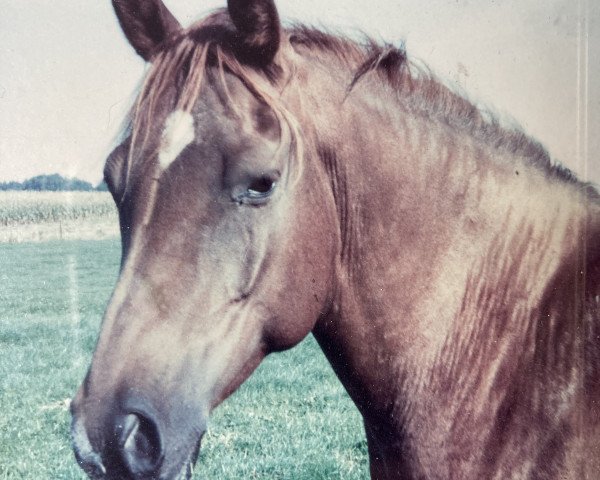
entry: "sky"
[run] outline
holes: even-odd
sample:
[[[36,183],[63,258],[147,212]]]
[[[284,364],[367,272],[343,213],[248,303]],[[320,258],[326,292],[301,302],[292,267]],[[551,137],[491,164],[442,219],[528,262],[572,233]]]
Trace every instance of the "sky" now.
[[[379,40],[397,44],[404,42],[410,57],[420,60],[448,82],[457,84],[476,103],[490,107],[502,117],[515,120],[528,133],[543,143],[554,157],[577,172],[580,177],[600,183],[600,3],[595,0],[359,0],[278,0],[276,4],[284,21],[300,21],[351,35],[364,32]],[[39,174],[56,172],[96,183],[100,181],[104,160],[110,151],[146,66],[127,43],[119,28],[109,0],[0,0],[0,181],[21,180]],[[225,5],[227,0],[164,0],[166,4],[184,26],[211,10]]]

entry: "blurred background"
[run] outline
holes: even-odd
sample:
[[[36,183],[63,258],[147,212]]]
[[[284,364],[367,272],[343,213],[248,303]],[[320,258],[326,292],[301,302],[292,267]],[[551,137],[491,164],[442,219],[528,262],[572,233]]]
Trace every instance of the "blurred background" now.
[[[334,0],[325,3],[319,0],[278,0],[277,5],[284,21],[296,20],[353,35],[363,31],[377,39],[395,43],[405,42],[409,55],[425,62],[441,77],[459,84],[475,102],[489,106],[502,116],[515,119],[530,134],[542,142],[556,158],[577,172],[580,177],[600,182],[600,13],[600,3],[593,0],[432,0],[425,2],[410,0]],[[121,34],[109,1],[43,0],[0,0],[0,181],[23,180],[35,175],[57,173],[86,180],[95,184],[101,180],[102,165],[145,68]],[[224,6],[226,0],[164,0],[185,26],[212,9]]]

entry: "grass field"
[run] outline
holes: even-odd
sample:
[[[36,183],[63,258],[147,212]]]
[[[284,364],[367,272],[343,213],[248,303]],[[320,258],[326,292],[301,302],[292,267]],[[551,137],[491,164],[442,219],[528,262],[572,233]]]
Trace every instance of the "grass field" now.
[[[73,394],[83,376],[90,358],[102,313],[117,275],[120,247],[117,240],[65,241],[0,245],[0,479],[84,479],[75,463],[70,449],[67,401]],[[295,480],[334,479],[355,480],[368,478],[366,444],[359,415],[332,372],[313,339],[309,338],[292,351],[270,356],[240,390],[214,412],[194,479],[286,479]]]

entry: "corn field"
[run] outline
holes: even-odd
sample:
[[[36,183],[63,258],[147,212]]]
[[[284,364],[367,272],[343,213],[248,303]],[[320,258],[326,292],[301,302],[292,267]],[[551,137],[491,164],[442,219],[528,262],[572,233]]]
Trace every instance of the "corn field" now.
[[[55,222],[64,220],[95,219],[107,217],[116,217],[116,210],[110,194],[103,192],[51,192],[9,191],[0,193],[0,225],[4,226],[45,222]]]
[[[43,192],[21,191],[0,192],[0,242],[17,243],[29,241],[40,241],[60,239],[86,239],[103,238],[118,235],[118,219],[116,209],[109,193],[105,192]]]

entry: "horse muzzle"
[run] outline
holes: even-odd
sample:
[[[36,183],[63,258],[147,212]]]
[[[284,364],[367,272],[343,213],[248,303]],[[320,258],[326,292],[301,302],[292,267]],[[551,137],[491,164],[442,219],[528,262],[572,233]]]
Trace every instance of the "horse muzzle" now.
[[[186,480],[191,478],[193,466],[198,456],[202,433],[187,456],[180,457],[180,449],[170,458],[166,445],[168,441],[166,430],[158,419],[157,415],[146,409],[134,408],[113,416],[104,423],[103,441],[94,442],[90,440],[83,418],[74,412],[71,430],[74,453],[79,465],[90,478],[96,480]],[[94,443],[101,444],[102,448],[95,448]]]

